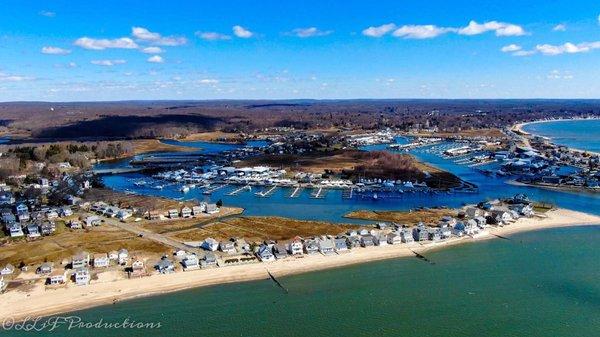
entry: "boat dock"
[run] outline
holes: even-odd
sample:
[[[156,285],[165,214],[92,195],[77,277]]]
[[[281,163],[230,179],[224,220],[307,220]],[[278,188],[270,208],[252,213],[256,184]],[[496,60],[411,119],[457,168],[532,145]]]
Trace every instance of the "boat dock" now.
[[[208,187],[203,193],[205,195],[209,195],[216,191],[229,185],[230,184],[223,184],[212,187]]]
[[[242,192],[247,191],[251,191],[251,186],[249,185],[245,185],[228,193],[227,195],[229,196],[233,196],[237,195]]]
[[[311,198],[317,199],[321,199],[324,198],[327,192],[327,190],[322,187],[319,187],[318,190],[313,191],[311,194]]]
[[[347,188],[349,189],[344,189],[342,193],[342,198],[345,199],[349,199],[353,198],[354,190],[353,188]]]
[[[299,186],[297,186],[290,195],[289,197],[291,198],[295,198],[299,197],[299,196],[303,189]]]
[[[261,197],[268,197],[272,195],[277,188],[279,186],[275,185],[266,190],[267,191],[262,191],[255,193],[256,196]]]

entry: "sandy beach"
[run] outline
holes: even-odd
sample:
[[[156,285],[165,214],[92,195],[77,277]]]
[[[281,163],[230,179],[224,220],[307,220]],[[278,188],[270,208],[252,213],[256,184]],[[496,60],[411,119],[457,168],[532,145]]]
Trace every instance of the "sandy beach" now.
[[[528,139],[530,137],[534,136],[534,135],[524,130],[524,126],[531,124],[535,124],[552,122],[563,121],[591,120],[597,120],[597,118],[588,118],[584,119],[559,119],[541,120],[529,122],[519,123],[512,126],[511,129],[513,131],[520,134]],[[593,154],[594,155],[600,155],[599,153],[587,150],[585,150],[569,147],[570,150],[576,152]],[[542,137],[551,141],[553,141],[546,137]]]
[[[421,253],[434,249],[440,249],[458,244],[496,238],[493,234],[502,236],[520,232],[559,227],[600,224],[599,216],[563,209],[548,211],[545,218],[523,218],[508,226],[488,229],[486,234],[482,234],[475,238],[467,237],[455,238],[439,243],[421,244],[417,243],[353,249],[345,253],[326,256],[320,254],[276,261],[271,263],[258,263],[161,275],[157,274],[147,277],[131,279],[116,279],[105,274],[87,286],[77,286],[71,283],[58,289],[48,289],[39,282],[26,291],[10,290],[0,296],[0,319],[11,318],[18,320],[28,317],[45,316],[68,312],[128,299],[165,293],[190,288],[220,284],[265,279],[269,278],[268,271],[277,276],[282,276],[392,258],[414,256],[413,251]]]

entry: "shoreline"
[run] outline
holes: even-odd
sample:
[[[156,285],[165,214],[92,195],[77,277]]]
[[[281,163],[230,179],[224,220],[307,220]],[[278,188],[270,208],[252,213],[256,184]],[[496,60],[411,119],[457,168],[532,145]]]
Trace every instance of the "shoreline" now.
[[[77,286],[72,284],[56,289],[47,289],[43,284],[36,284],[27,292],[12,290],[0,295],[3,305],[0,309],[0,319],[10,318],[20,320],[36,316],[46,316],[75,311],[141,297],[160,295],[191,288],[268,279],[269,272],[278,277],[395,258],[415,256],[413,251],[421,253],[445,248],[460,244],[496,238],[493,234],[502,235],[552,228],[591,225],[600,225],[600,216],[564,209],[547,211],[545,218],[523,218],[508,226],[485,229],[487,233],[474,237],[453,238],[439,243],[389,245],[382,247],[356,248],[344,253],[325,256],[320,254],[295,258],[289,258],[269,263],[257,263],[167,274],[154,274],[147,277],[127,279],[97,281],[87,286]]]
[[[526,125],[546,123],[555,122],[583,121],[592,120],[600,120],[600,118],[575,118],[571,119],[560,119],[540,120],[528,122],[524,122],[518,123],[512,126],[511,131],[516,132],[522,136],[527,138],[532,136],[536,136],[544,138],[554,144],[558,146],[565,146],[570,150],[575,152],[592,154],[593,155],[600,155],[600,153],[588,150],[585,150],[572,147],[555,143],[554,143],[553,138],[545,136],[535,134],[528,132],[523,129]]]

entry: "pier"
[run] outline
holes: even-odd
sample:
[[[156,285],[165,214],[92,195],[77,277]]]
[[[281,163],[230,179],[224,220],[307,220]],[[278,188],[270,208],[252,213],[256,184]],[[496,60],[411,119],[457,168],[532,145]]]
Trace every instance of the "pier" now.
[[[291,198],[295,198],[299,197],[300,193],[304,189],[299,186],[297,186],[290,195],[289,197]]]
[[[311,194],[311,198],[318,199],[320,199],[324,198],[326,193],[327,193],[327,190],[322,187],[319,187],[318,190],[312,192],[314,193]]]
[[[268,189],[268,190],[255,193],[256,196],[261,197],[268,197],[272,194],[273,194],[276,189],[279,186],[275,185]]]
[[[229,196],[233,196],[237,195],[242,192],[246,191],[250,191],[251,190],[251,186],[250,185],[246,185],[228,193],[227,195]]]
[[[223,184],[214,187],[210,187],[206,189],[203,193],[205,195],[209,195],[216,191],[229,185],[230,184]]]

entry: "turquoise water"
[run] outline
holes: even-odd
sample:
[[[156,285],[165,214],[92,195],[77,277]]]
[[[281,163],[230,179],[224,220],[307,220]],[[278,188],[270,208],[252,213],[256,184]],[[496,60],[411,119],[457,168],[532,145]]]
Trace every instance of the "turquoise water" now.
[[[60,330],[54,335],[67,336],[304,336],[469,336],[584,337],[597,336],[600,329],[600,250],[597,245],[600,239],[600,226],[553,229],[514,235],[510,240],[492,240],[458,246],[426,254],[436,265],[431,265],[415,258],[402,258],[287,277],[280,280],[290,293],[285,294],[269,280],[201,288],[153,297],[133,300],[74,313],[85,321],[95,322],[101,316],[105,322],[120,322],[125,316],[134,321],[161,322],[162,326],[159,330]],[[6,336],[25,336],[34,335],[8,332]]]
[[[600,120],[571,120],[544,122],[527,124],[522,128],[526,132],[550,138],[554,143],[578,149],[596,152],[600,152]]]

